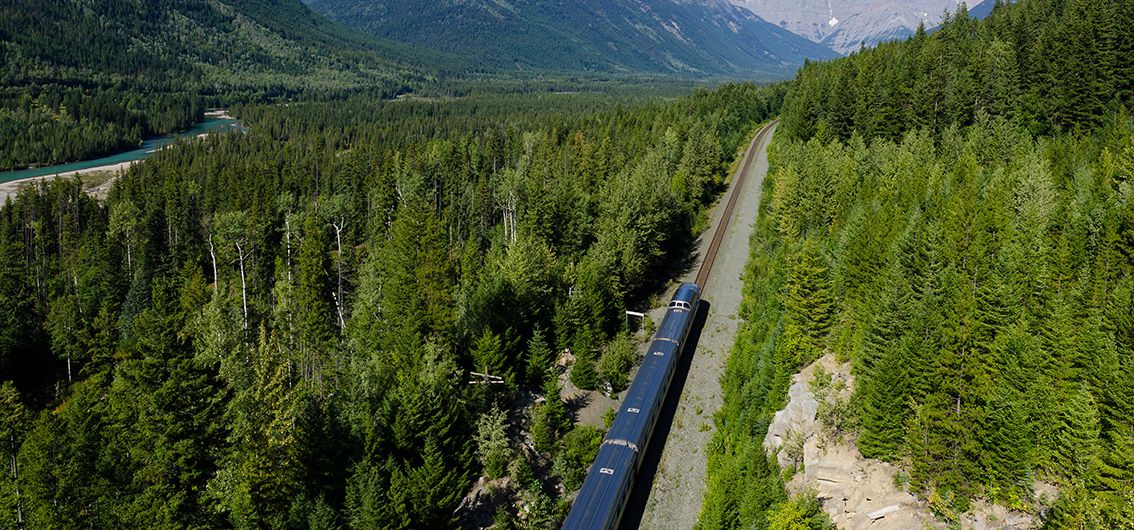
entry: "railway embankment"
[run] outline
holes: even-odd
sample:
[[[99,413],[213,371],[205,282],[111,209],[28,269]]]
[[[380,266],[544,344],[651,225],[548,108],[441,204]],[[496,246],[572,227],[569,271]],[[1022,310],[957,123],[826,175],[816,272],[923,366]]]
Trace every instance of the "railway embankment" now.
[[[731,181],[730,188],[711,214],[709,227],[698,241],[698,264],[681,280],[702,283],[704,304],[708,308],[694,351],[686,351],[671,391],[680,390],[671,420],[667,426],[660,420],[655,435],[660,437],[668,429],[667,436],[652,443],[650,451],[657,454],[647,455],[621,528],[691,529],[696,522],[706,488],[707,445],[714,431],[713,414],[722,404],[722,393],[719,381],[739,326],[738,311],[741,300],[741,279],[748,256],[749,240],[754,230],[764,178],[768,170],[767,149],[775,130],[773,123],[755,136]],[[717,235],[726,218],[727,226]]]

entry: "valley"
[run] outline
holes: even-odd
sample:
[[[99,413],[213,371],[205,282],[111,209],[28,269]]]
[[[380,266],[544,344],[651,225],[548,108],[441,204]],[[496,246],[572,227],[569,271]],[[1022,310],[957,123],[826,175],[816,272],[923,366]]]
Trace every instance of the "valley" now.
[[[13,0],[0,5],[0,212],[0,491],[0,530],[114,528],[588,530],[592,528],[829,530],[835,528],[1125,529],[1134,527],[1134,122],[1134,3],[1115,0],[1030,0],[960,3],[949,0],[425,0],[410,3],[381,0]]]

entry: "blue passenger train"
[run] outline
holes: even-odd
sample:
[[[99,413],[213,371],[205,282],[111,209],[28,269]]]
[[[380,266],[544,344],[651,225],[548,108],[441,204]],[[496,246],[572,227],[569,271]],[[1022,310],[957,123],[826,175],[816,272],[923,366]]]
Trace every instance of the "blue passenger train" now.
[[[679,286],[670,302],[665,316],[599,450],[598,454],[563,525],[563,530],[609,530],[617,527],[633,485],[635,476],[643,458],[678,364],[678,360],[693,323],[700,299],[700,289],[695,283],[686,283]]]

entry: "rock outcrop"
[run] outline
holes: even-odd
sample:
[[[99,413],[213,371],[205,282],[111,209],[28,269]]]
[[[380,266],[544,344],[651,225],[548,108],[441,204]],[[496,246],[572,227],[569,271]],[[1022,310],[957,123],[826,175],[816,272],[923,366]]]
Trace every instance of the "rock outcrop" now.
[[[797,494],[813,490],[836,526],[842,529],[905,529],[946,528],[945,524],[935,519],[924,503],[908,492],[897,479],[900,470],[892,464],[862,457],[850,436],[835,436],[828,432],[819,418],[824,402],[849,399],[854,383],[849,363],[839,363],[829,353],[794,376],[788,394],[789,400],[785,408],[775,414],[764,441],[765,450],[775,455],[782,468],[795,467],[797,471],[787,485],[790,492]],[[960,522],[963,528],[1028,530],[1038,527],[1035,517],[978,501],[973,510],[962,515]],[[820,369],[832,379],[821,397],[812,392],[810,383]]]

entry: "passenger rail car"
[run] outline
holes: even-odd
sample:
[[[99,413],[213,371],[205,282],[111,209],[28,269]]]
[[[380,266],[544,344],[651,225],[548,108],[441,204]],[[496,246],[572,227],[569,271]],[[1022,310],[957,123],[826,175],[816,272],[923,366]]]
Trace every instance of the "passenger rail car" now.
[[[611,530],[617,528],[633,485],[636,473],[641,463],[674,376],[683,347],[688,337],[700,300],[700,288],[691,282],[679,286],[670,302],[661,324],[600,448],[597,456],[563,525],[563,530]]]

